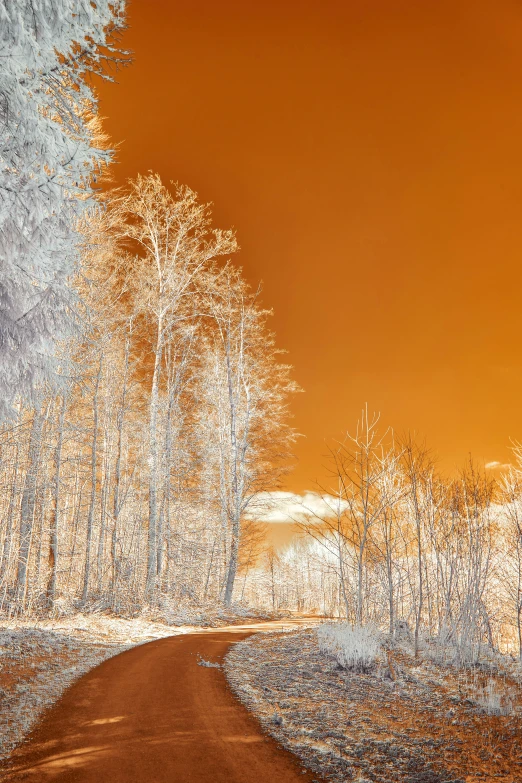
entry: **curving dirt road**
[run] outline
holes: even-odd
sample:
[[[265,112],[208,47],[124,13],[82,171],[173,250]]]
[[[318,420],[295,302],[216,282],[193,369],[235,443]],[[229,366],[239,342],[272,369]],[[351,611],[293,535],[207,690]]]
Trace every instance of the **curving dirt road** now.
[[[2,779],[10,782],[21,781],[75,783],[208,783],[312,783],[314,776],[304,771],[297,759],[261,732],[259,725],[228,689],[222,669],[198,666],[198,658],[220,662],[231,644],[249,636],[256,628],[196,633],[162,639],[129,650],[103,663],[74,684],[45,716],[28,738],[14,753]]]

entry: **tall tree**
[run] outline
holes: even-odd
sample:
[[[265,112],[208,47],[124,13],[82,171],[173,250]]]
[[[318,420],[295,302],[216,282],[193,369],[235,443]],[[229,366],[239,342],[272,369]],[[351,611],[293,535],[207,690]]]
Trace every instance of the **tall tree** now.
[[[295,436],[287,421],[289,395],[298,389],[289,377],[289,367],[279,362],[273,336],[266,328],[267,312],[258,307],[255,295],[251,294],[237,271],[227,266],[217,278],[209,299],[209,308],[215,327],[207,341],[202,388],[202,397],[208,412],[205,422],[210,428],[207,435],[209,460],[213,459],[216,467],[215,480],[218,485],[222,519],[228,546],[224,599],[226,605],[230,605],[239,564],[242,517],[263,490],[276,488],[282,472],[288,468],[289,450]]]
[[[121,236],[137,251],[130,286],[136,312],[141,315],[146,327],[143,340],[149,344],[153,359],[151,370],[149,416],[149,464],[150,468],[149,489],[147,585],[148,591],[154,587],[158,573],[158,540],[160,468],[161,462],[159,432],[160,396],[164,383],[165,350],[172,332],[179,323],[195,316],[198,280],[214,259],[235,252],[237,246],[233,232],[211,229],[209,205],[199,203],[197,195],[187,187],[176,185],[174,195],[163,185],[158,175],[152,173],[146,177],[140,176],[129,185],[129,190],[116,205],[121,219]]]
[[[94,72],[108,78],[105,63],[119,59],[113,44],[114,34],[124,27],[125,0],[0,0],[0,241],[0,419],[13,414],[12,403],[18,396],[31,405],[35,400],[35,391],[44,384],[56,382],[60,362],[54,355],[57,342],[70,335],[74,322],[74,298],[69,282],[78,258],[79,237],[76,220],[92,205],[92,179],[97,170],[110,159],[96,119],[96,97],[85,75]]]

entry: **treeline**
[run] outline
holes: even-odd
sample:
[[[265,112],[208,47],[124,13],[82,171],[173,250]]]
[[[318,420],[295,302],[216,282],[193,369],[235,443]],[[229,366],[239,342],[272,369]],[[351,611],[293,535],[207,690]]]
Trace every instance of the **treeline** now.
[[[373,623],[387,630],[392,638],[398,633],[410,633],[416,651],[427,640],[438,641],[440,650],[463,661],[477,661],[484,646],[522,654],[522,449],[514,448],[514,464],[497,481],[470,461],[459,475],[448,478],[441,475],[429,450],[409,437],[399,439],[390,431],[379,431],[378,416],[372,417],[365,410],[354,434],[330,450],[329,467],[333,482],[324,489],[325,514],[308,510],[310,522],[301,525],[303,540],[282,553],[269,552],[251,587],[270,607],[318,611],[329,616],[341,616],[356,624]]]
[[[268,314],[228,257],[238,249],[232,232],[212,229],[210,209],[190,189],[176,185],[171,193],[153,173],[104,199],[104,205],[83,222],[83,250],[76,282],[75,336],[60,347],[58,393],[42,389],[30,409],[19,403],[17,415],[1,430],[0,495],[0,611],[11,613],[103,608],[132,613],[147,603],[173,611],[182,603],[232,602],[237,575],[243,567],[250,568],[259,548],[260,530],[244,516],[263,490],[276,486],[287,462],[294,435],[287,422],[287,400],[295,388],[267,327]]]

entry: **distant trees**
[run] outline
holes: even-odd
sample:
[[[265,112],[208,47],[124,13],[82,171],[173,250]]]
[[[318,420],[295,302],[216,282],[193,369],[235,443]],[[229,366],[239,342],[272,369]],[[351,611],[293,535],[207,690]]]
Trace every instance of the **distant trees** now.
[[[507,621],[516,628],[516,634],[519,658],[522,662],[522,448],[518,444],[514,449],[516,461],[516,466],[511,467],[502,477],[501,490],[501,498],[503,502],[504,516],[504,526],[503,533],[504,545],[500,561],[499,577],[502,588],[502,607],[507,616]]]
[[[448,479],[440,474],[427,447],[410,436],[398,439],[391,430],[379,430],[377,416],[370,416],[365,408],[353,434],[331,447],[328,465],[332,484],[320,487],[322,512],[302,506],[308,521],[298,523],[304,535],[301,545],[271,556],[252,579],[249,595],[262,595],[266,607],[312,609],[340,616],[354,623],[374,623],[388,630],[392,640],[398,632],[410,634],[416,652],[429,639],[460,661],[477,661],[484,646],[522,651],[522,477],[520,446],[514,449],[516,462],[498,484],[470,460],[461,473]]]
[[[368,604],[366,594],[368,587],[365,564],[374,558],[378,547],[374,530],[379,523],[384,524],[384,543],[389,545],[391,515],[401,489],[395,483],[397,455],[385,440],[387,433],[380,433],[378,429],[379,416],[370,416],[366,407],[362,412],[354,434],[348,434],[343,442],[330,449],[329,458],[329,470],[333,478],[331,512],[314,520],[309,533],[332,553],[335,552],[342,596],[347,616],[353,611],[356,623],[360,624],[366,620],[365,608]],[[355,596],[348,597],[348,584],[350,577],[355,584]],[[390,549],[385,553],[390,557]]]
[[[55,384],[63,362],[56,357],[57,342],[71,336],[75,322],[75,298],[69,283],[78,261],[78,219],[91,205],[93,177],[111,158],[96,118],[96,97],[85,76],[93,71],[108,79],[105,65],[118,60],[113,38],[124,25],[125,0],[100,0],[95,4],[85,0],[0,0],[0,238],[0,420],[13,413],[13,404],[17,399],[36,404],[40,388],[50,383]]]

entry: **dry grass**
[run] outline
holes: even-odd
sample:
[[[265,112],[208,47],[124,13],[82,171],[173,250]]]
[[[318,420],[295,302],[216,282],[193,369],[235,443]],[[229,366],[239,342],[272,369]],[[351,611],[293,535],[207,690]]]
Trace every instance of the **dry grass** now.
[[[423,658],[415,660],[405,644],[393,653],[389,661],[384,653],[370,670],[360,673],[343,669],[334,659],[320,652],[315,631],[300,631],[290,634],[258,635],[236,645],[226,658],[225,667],[233,689],[258,717],[267,730],[302,759],[317,774],[338,782],[361,779],[383,783],[479,783],[502,780],[506,783],[522,783],[522,687],[515,665],[500,667],[497,659],[480,669],[464,671]]]

